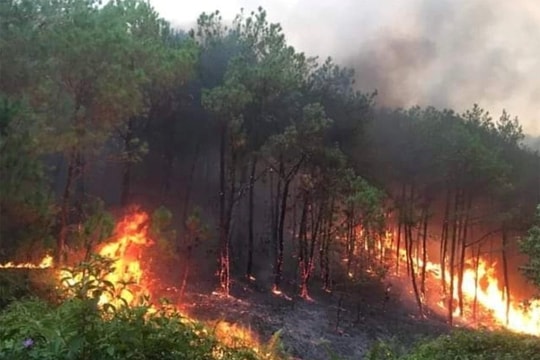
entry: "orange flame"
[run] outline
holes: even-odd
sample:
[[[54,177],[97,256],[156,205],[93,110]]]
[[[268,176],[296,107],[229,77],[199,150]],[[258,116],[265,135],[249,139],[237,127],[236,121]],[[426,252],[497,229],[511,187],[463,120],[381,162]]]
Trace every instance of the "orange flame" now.
[[[540,301],[536,300],[532,301],[527,308],[518,302],[511,298],[508,305],[508,318],[507,315],[507,299],[504,291],[500,290],[504,287],[500,283],[494,273],[494,268],[488,266],[486,261],[480,259],[477,276],[474,269],[468,269],[464,272],[462,290],[470,299],[474,298],[477,281],[477,277],[482,282],[486,281],[487,287],[478,287],[476,294],[478,302],[491,311],[494,318],[509,329],[520,332],[536,335],[540,335]]]
[[[140,263],[143,247],[152,244],[147,235],[149,218],[145,212],[134,212],[121,220],[116,226],[113,236],[110,241],[100,246],[97,252],[103,257],[113,260],[112,271],[106,275],[104,279],[110,283],[113,284],[118,293],[114,294],[105,293],[101,294],[98,304],[101,305],[107,304],[118,305],[124,301],[131,305],[141,296],[149,293],[148,288],[146,285],[143,271]],[[71,286],[81,281],[84,275],[83,273],[73,274],[71,271],[61,270],[59,274],[65,286]]]
[[[152,244],[148,237],[148,228],[149,216],[144,212],[137,212],[126,217],[116,225],[115,236],[112,241],[105,244],[98,251],[99,255],[116,260],[115,261],[113,272],[107,275],[106,279],[116,286],[127,283],[131,283],[130,290],[126,288],[122,289],[120,296],[128,302],[128,304],[132,304],[139,296],[149,294],[148,286],[146,285],[143,271],[141,267],[141,260],[143,248]],[[102,303],[112,301],[104,296],[100,301]]]
[[[9,262],[4,264],[0,264],[0,268],[2,269],[15,268],[20,269],[24,268],[29,269],[44,269],[52,267],[53,263],[53,259],[51,255],[46,255],[41,261],[39,264],[25,263],[16,264],[12,262]]]
[[[219,321],[215,326],[215,333],[218,338],[226,345],[232,347],[250,347],[257,350],[259,342],[257,338],[251,330],[237,324],[231,323],[224,321]]]
[[[122,219],[116,226],[113,237],[107,242],[98,248],[98,255],[114,260],[113,271],[106,276],[106,280],[113,284],[117,288],[123,289],[119,295],[129,304],[134,304],[141,295],[152,295],[151,281],[149,274],[145,272],[141,262],[145,254],[145,248],[153,244],[148,234],[149,220],[148,214],[142,211],[135,211]],[[259,342],[252,331],[239,325],[226,322],[219,322],[215,328],[215,336],[223,343],[230,346],[250,347],[255,351],[259,351]],[[107,303],[116,305],[118,301],[109,294],[102,294],[98,304],[103,305]],[[80,281],[82,274],[77,274],[70,281]],[[196,321],[182,314],[186,322]],[[151,307],[150,311],[155,312],[157,308]],[[127,282],[129,286],[124,286]]]
[[[502,283],[501,285],[495,273],[494,263],[491,267],[486,260],[479,258],[477,271],[471,264],[467,264],[469,268],[464,269],[462,285],[462,291],[464,298],[464,304],[470,307],[476,297],[477,302],[483,309],[487,310],[498,324],[513,331],[535,335],[540,335],[540,300],[531,300],[525,308],[522,303],[511,297],[508,302],[506,296]],[[429,261],[426,261],[426,272],[430,273],[437,279],[442,280],[441,264]],[[454,280],[454,298],[458,298],[457,276]],[[448,286],[451,281],[448,268],[446,269],[445,276],[445,281]],[[418,268],[422,267],[423,263],[421,259],[417,259],[415,265]],[[456,308],[453,312],[455,317],[459,317],[460,309]],[[402,248],[399,255],[406,258],[406,252]],[[447,304],[439,301],[439,306],[445,308]],[[463,320],[469,320],[464,312]],[[508,317],[507,314],[507,304],[508,306]]]

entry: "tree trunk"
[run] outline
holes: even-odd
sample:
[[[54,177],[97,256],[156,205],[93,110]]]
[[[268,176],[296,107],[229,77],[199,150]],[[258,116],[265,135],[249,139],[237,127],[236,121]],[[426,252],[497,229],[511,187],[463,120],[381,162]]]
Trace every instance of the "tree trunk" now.
[[[460,257],[458,279],[458,296],[460,311],[460,316],[463,316],[464,309],[463,292],[463,280],[465,268],[466,254],[467,242],[468,230],[470,218],[470,211],[472,207],[472,196],[469,195],[467,201],[467,206],[465,211],[463,223],[462,228],[460,246]]]
[[[76,150],[71,148],[68,161],[67,177],[62,198],[61,210],[60,213],[61,227],[57,243],[56,263],[59,268],[63,265],[65,259],[64,258],[65,246],[67,238],[69,218],[71,191],[75,174],[75,166]]]
[[[192,162],[187,183],[186,185],[185,194],[183,201],[182,210],[182,223],[183,235],[179,237],[176,243],[176,249],[178,253],[181,253],[185,244],[185,240],[188,236],[188,231],[187,223],[189,216],[188,214],[190,206],[190,202],[193,185],[194,174],[195,174],[197,160],[199,156],[200,150],[200,140],[196,146],[195,154]],[[191,244],[188,244],[189,250],[188,248],[189,253],[188,256],[190,256],[191,250]],[[186,282],[187,280],[187,268],[186,270]]]
[[[475,290],[473,304],[473,317],[476,321],[477,315],[477,310],[478,292],[478,288],[479,264],[481,248],[481,243],[480,245],[479,243],[477,252],[475,258]]]
[[[348,213],[347,226],[347,272],[348,276],[352,276],[352,264],[354,256],[356,243],[355,245],[356,240],[354,234],[354,221],[355,213],[354,208],[352,205]]]
[[[274,290],[279,292],[281,283],[283,267],[284,249],[284,236],[285,220],[287,208],[288,195],[290,186],[291,179],[286,179],[283,185],[283,189],[281,199],[281,205],[279,214],[278,231],[278,239],[277,256],[275,269]]]
[[[184,271],[182,279],[182,281],[179,293],[179,297],[178,301],[182,301],[184,296],[187,285],[189,275],[191,267],[192,247],[193,242],[197,242],[199,240],[195,239],[194,240],[190,238],[190,242],[187,248],[187,253],[184,259],[185,264],[184,265]]]
[[[417,284],[416,274],[413,257],[413,238],[412,234],[413,216],[414,189],[415,188],[411,184],[409,201],[408,208],[407,220],[405,224],[405,237],[406,249],[408,261],[407,261],[415,297],[421,316],[423,313],[423,309],[422,302]]]
[[[427,242],[428,220],[428,210],[426,206],[423,215],[423,219],[422,250],[422,257],[421,280],[421,292],[424,298],[426,294],[425,283],[426,276],[427,256]]]
[[[455,263],[455,257],[458,233],[458,219],[457,217],[459,208],[460,198],[460,192],[458,189],[455,194],[454,203],[453,219],[452,230],[451,247],[449,263],[449,270],[450,274],[449,279],[448,307],[448,321],[451,326],[453,322],[454,293]]]
[[[334,198],[332,197],[330,208],[327,217],[325,231],[321,245],[322,252],[320,255],[322,260],[323,259],[325,260],[321,262],[322,271],[323,275],[323,286],[324,290],[329,291],[331,290],[330,277],[330,257],[329,252],[331,241],[332,234],[333,230],[333,216],[335,204]]]
[[[252,279],[253,267],[254,238],[254,195],[255,175],[257,163],[257,156],[253,155],[252,157],[250,175],[249,180],[248,219],[248,253],[246,275],[248,279]]]
[[[220,182],[219,205],[219,223],[220,245],[220,264],[219,277],[221,289],[225,294],[229,294],[229,249],[228,238],[229,240],[226,216],[226,170],[225,155],[227,131],[226,130],[226,125],[222,125],[220,143]]]
[[[302,206],[302,210],[299,227],[298,238],[298,258],[300,273],[301,283],[301,287],[300,296],[305,299],[308,295],[306,280],[307,272],[308,253],[307,244],[307,222],[309,202],[307,192],[304,190]]]
[[[441,277],[443,293],[445,294],[447,293],[446,272],[446,260],[448,239],[450,202],[450,189],[448,189],[446,196],[445,207],[440,245],[440,263]]]
[[[502,235],[502,260],[503,266],[504,288],[504,294],[506,302],[506,326],[509,322],[510,300],[511,302],[510,295],[508,269],[507,253],[508,239],[508,235],[505,226],[503,226]]]
[[[302,289],[301,296],[306,299],[309,299],[309,293],[308,289],[309,281],[311,277],[314,266],[315,248],[317,244],[319,237],[321,233],[325,203],[322,199],[316,217],[314,213],[314,204],[312,204],[311,211],[311,223],[310,232],[311,234],[310,239],[309,248],[304,261],[305,268],[304,275],[302,279]]]
[[[412,282],[413,290],[420,314],[423,314],[423,309],[422,302],[417,284],[415,268],[413,262],[413,248],[412,225],[407,223],[405,227],[406,231],[405,236],[405,240],[407,251],[407,256],[409,265],[411,281]]]
[[[399,275],[399,268],[400,260],[401,256],[400,251],[402,232],[403,224],[403,207],[405,203],[406,190],[406,186],[404,183],[402,186],[400,200],[400,207],[398,211],[398,232],[397,236],[396,255],[396,275]]]

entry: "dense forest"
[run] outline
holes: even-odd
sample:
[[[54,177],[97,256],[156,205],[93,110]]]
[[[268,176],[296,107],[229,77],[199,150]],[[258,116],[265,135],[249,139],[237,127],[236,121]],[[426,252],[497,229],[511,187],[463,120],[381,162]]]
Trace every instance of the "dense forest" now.
[[[441,290],[445,297],[448,321],[452,323],[456,308],[464,312],[462,284],[466,267],[479,267],[480,258],[495,264],[509,309],[510,300],[532,295],[518,269],[528,261],[519,251],[519,241],[535,223],[535,212],[540,200],[540,155],[523,143],[525,136],[517,119],[505,111],[494,116],[471,101],[471,108],[465,112],[427,107],[400,109],[377,107],[377,92],[359,93],[355,73],[331,60],[300,53],[289,45],[280,25],[268,22],[266,11],[240,12],[231,24],[222,19],[219,12],[203,13],[191,31],[176,30],[146,2],[134,0],[116,1],[104,4],[94,0],[11,0],[0,2],[0,264],[9,261],[37,261],[48,253],[53,254],[57,265],[72,264],[79,254],[108,238],[114,217],[133,206],[170,213],[168,233],[161,241],[172,257],[169,279],[173,283],[209,281],[228,294],[235,279],[247,279],[277,294],[285,292],[309,299],[312,287],[333,291],[346,283],[389,273],[407,273],[419,312],[425,312],[427,260],[442,263]]]

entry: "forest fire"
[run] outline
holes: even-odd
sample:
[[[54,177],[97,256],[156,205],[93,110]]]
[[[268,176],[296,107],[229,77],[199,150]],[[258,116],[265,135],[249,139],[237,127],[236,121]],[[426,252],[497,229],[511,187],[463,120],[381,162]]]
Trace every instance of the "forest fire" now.
[[[100,295],[98,304],[102,306],[106,304],[117,306],[125,302],[131,305],[136,305],[143,295],[153,299],[153,293],[149,274],[144,269],[141,262],[144,260],[145,248],[154,244],[148,233],[150,223],[150,219],[147,213],[143,211],[133,211],[118,222],[111,239],[97,248],[97,254],[111,262],[110,272],[105,275],[104,280],[111,284],[115,290],[114,293],[104,293]],[[252,331],[242,326],[223,321],[214,324],[210,324],[208,328],[213,328],[215,335],[223,344],[233,347],[249,347],[258,353],[260,348],[259,341]],[[93,277],[77,268],[67,268],[58,271],[57,276],[60,280],[63,287],[67,288],[75,286],[85,277]],[[47,254],[39,264],[25,263],[17,264],[9,262],[0,266],[5,269],[10,268],[43,269],[53,267],[53,258]],[[182,312],[186,322],[197,321]],[[155,306],[151,305],[150,312],[158,311]],[[179,312],[178,308],[173,306],[175,312]]]
[[[112,284],[117,294],[103,293],[100,298],[99,303],[101,305],[108,303],[117,305],[119,301],[124,301],[131,305],[142,296],[149,295],[149,290],[146,284],[143,271],[141,267],[141,258],[143,247],[152,245],[147,233],[148,232],[149,216],[144,212],[140,212],[136,211],[121,220],[116,226],[112,239],[98,248],[97,253],[104,258],[114,260],[112,271],[105,276],[105,280]],[[73,273],[69,270],[60,270],[60,277],[67,287],[81,281],[85,274],[81,273]]]
[[[494,318],[509,329],[530,334],[536,335],[540,334],[540,301],[536,300],[532,301],[526,307],[513,299],[508,302],[500,284],[494,273],[493,267],[489,267],[486,261],[480,259],[477,276],[474,269],[469,269],[465,271],[463,281],[463,291],[470,299],[474,299],[476,294],[477,301],[487,309],[491,311]],[[480,284],[477,289],[476,283],[478,278]]]
[[[458,317],[463,314],[462,319],[466,321],[474,321],[476,316],[476,303],[478,308],[487,311],[492,319],[499,325],[503,326],[513,331],[535,335],[540,335],[540,300],[529,301],[526,305],[511,297],[508,302],[503,286],[495,274],[495,264],[490,266],[485,259],[479,258],[477,269],[471,261],[466,264],[467,266],[464,270],[462,284],[462,291],[464,299],[464,310],[472,310],[462,312],[457,305],[453,310],[453,316]],[[432,274],[435,279],[442,280],[441,264],[427,261],[425,266],[426,272]],[[454,277],[454,299],[459,299],[458,278]],[[445,273],[445,282],[448,288],[451,282],[448,268]],[[423,265],[422,259],[415,259],[415,268],[420,269]],[[448,303],[440,300],[437,305],[444,308],[448,308]],[[401,250],[400,254],[404,259],[406,255],[405,250]],[[458,300],[454,300],[454,304],[458,304]]]

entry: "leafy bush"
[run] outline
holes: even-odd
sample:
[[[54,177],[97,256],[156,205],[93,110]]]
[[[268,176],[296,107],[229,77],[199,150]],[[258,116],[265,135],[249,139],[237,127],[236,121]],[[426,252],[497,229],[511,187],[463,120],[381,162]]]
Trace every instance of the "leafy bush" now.
[[[433,340],[428,340],[419,344],[408,354],[399,356],[391,345],[383,343],[376,344],[367,357],[370,360],[485,360],[515,360],[519,359],[536,360],[540,359],[540,338],[532,336],[517,334],[506,331],[482,331],[458,330],[449,335],[441,336]]]
[[[131,307],[122,307],[112,315],[103,316],[91,299],[69,299],[56,308],[40,300],[14,302],[0,317],[0,359],[38,359],[42,360],[73,359],[97,360],[130,359],[212,359],[216,358],[225,359],[256,359],[255,353],[248,349],[236,350],[224,347],[201,325],[187,320],[177,313],[166,311],[151,312],[147,306]]]
[[[222,359],[237,360],[276,359],[273,351],[279,348],[271,344],[260,357],[254,350],[247,348],[230,348],[219,342],[210,330],[201,324],[184,317],[173,308],[166,305],[152,308],[144,298],[138,306],[128,306],[126,302],[115,302],[107,306],[98,306],[99,299],[105,293],[111,294],[111,300],[120,295],[114,285],[104,279],[113,264],[100,256],[93,256],[89,261],[81,263],[77,268],[65,273],[64,281],[71,283],[66,290],[66,299],[56,306],[39,299],[24,300],[12,302],[0,315],[0,359],[20,360],[24,359],[57,360],[61,359],[102,360],[132,359],[143,360],[162,360],[173,359],[200,360]]]
[[[57,284],[54,279],[54,276],[49,269],[32,270],[22,269],[0,269],[0,310],[4,309],[7,305],[14,301],[30,297],[39,297],[55,303],[58,299],[58,293],[56,289]]]

